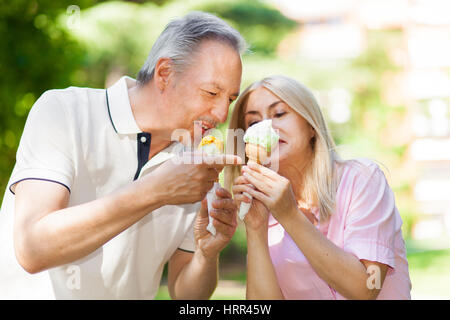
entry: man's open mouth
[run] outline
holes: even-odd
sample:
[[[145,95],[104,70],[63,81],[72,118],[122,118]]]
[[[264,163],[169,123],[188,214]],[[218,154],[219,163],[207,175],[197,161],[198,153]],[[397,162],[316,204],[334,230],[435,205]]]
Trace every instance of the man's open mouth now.
[[[206,121],[201,121],[202,134],[203,134],[207,131],[216,127],[216,125],[217,124]]]

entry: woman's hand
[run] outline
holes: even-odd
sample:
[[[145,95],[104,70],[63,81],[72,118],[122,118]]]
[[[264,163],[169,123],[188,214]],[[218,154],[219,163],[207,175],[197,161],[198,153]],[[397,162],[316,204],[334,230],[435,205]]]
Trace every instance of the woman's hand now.
[[[270,211],[261,201],[254,197],[249,211],[246,215],[244,219],[247,235],[247,287],[246,298],[251,300],[254,299],[284,299],[283,294],[280,288],[272,261],[270,255],[268,243],[268,220]],[[250,202],[247,196],[243,195],[243,191],[254,195],[252,191],[256,192],[251,185],[251,181],[244,176],[240,176],[234,181],[233,191],[236,201],[241,202],[241,201]]]
[[[272,214],[276,220],[283,224],[281,220],[285,219],[290,215],[298,212],[297,202],[294,195],[290,181],[286,178],[267,168],[256,163],[251,162],[246,166],[242,166],[243,176],[247,181],[255,187],[255,190],[247,186],[244,191],[250,194],[255,199],[260,201]]]
[[[241,202],[252,203],[251,207],[244,219],[247,231],[254,230],[254,231],[259,230],[263,232],[267,232],[268,220],[269,215],[269,211],[263,203],[257,199],[250,200],[243,192],[247,192],[249,188],[253,190],[252,186],[248,184],[250,184],[249,180],[242,176],[236,178],[232,191],[234,195],[234,199],[236,200],[239,208]]]

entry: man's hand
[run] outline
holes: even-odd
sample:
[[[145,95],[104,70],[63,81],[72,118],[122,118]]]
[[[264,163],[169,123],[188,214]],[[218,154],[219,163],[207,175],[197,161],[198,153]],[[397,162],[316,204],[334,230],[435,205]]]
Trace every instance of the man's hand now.
[[[157,192],[156,197],[161,200],[163,204],[169,204],[174,205],[179,204],[194,203],[200,201],[205,197],[207,193],[212,187],[220,172],[226,165],[235,164],[241,164],[242,161],[240,157],[232,155],[221,155],[217,156],[202,157],[204,158],[199,160],[194,158],[189,163],[185,163],[180,160],[177,161],[173,159],[165,162],[158,168],[150,174],[140,180],[158,181],[160,182],[156,191],[153,187],[152,192]]]
[[[206,230],[209,220],[206,198],[203,200],[201,208],[197,215],[194,227],[194,234],[197,247],[205,258],[216,258],[220,252],[228,243],[231,239],[236,229],[237,225],[236,217],[237,215],[237,207],[232,198],[230,193],[225,188],[219,188],[216,192],[217,199],[212,202],[213,209],[210,213],[211,217],[214,219],[213,224],[217,232],[215,236]]]

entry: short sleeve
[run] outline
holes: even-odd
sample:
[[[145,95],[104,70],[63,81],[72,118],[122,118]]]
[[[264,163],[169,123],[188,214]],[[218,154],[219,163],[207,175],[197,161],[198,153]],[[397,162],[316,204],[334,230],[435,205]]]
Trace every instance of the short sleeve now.
[[[373,164],[368,167],[360,169],[360,172],[355,175],[349,209],[346,217],[344,235],[344,250],[353,254],[360,259],[378,262],[389,266],[394,269],[395,267],[395,253],[394,248],[396,230],[399,228],[396,217],[397,211],[393,193],[388,184],[383,173],[377,165]]]
[[[190,228],[186,234],[185,239],[184,237],[183,241],[178,248],[178,249],[189,252],[195,252],[195,246],[194,233],[193,228]]]
[[[188,220],[187,220],[189,224],[187,225],[185,235],[181,243],[178,247],[178,249],[189,252],[195,252],[196,247],[195,243],[194,232],[194,228],[195,218],[197,214],[198,211],[200,210],[201,204],[200,202],[192,204],[186,205],[184,205],[184,206]]]
[[[57,90],[51,90],[44,93],[36,102],[30,110],[19,145],[16,156],[16,164],[11,177],[9,189],[13,194],[15,189],[15,185],[22,180],[33,179],[51,181],[64,185],[70,191],[73,182],[74,170],[74,149],[71,131],[73,127],[70,123],[64,106],[61,102],[58,96]]]

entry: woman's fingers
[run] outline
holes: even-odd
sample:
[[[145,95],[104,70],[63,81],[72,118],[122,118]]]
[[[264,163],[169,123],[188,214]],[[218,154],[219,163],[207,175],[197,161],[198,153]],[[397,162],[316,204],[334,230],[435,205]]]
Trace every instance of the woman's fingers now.
[[[251,203],[252,201],[252,199],[248,197],[248,196],[242,193],[238,193],[240,194],[236,194],[234,200],[235,198],[235,201],[239,203],[242,202]]]
[[[243,168],[244,170],[248,168],[245,167],[251,168],[250,169],[259,173],[264,176],[264,177],[275,181],[278,179],[279,175],[274,171],[268,168],[257,163],[250,161],[252,162],[248,162],[247,166],[244,166]]]
[[[245,192],[252,196],[252,197],[257,199],[259,200],[267,206],[267,205],[269,202],[270,198],[263,193],[255,189],[248,185],[240,185],[238,189],[238,191]],[[238,187],[239,186],[234,186],[233,188],[234,190],[234,187]]]
[[[248,186],[249,187],[254,189],[254,186],[250,184],[244,184],[240,185],[234,185],[232,188],[233,193],[235,196],[235,200],[236,198],[236,196],[238,196],[240,195],[247,190]]]
[[[268,195],[270,194],[273,188],[269,181],[262,176],[262,175],[257,172],[248,169],[243,172],[244,177],[248,180],[250,184],[254,185],[256,189],[257,189]]]
[[[245,177],[241,175],[242,176],[239,176],[235,179],[234,184],[234,185],[245,184],[249,184],[249,182]]]

